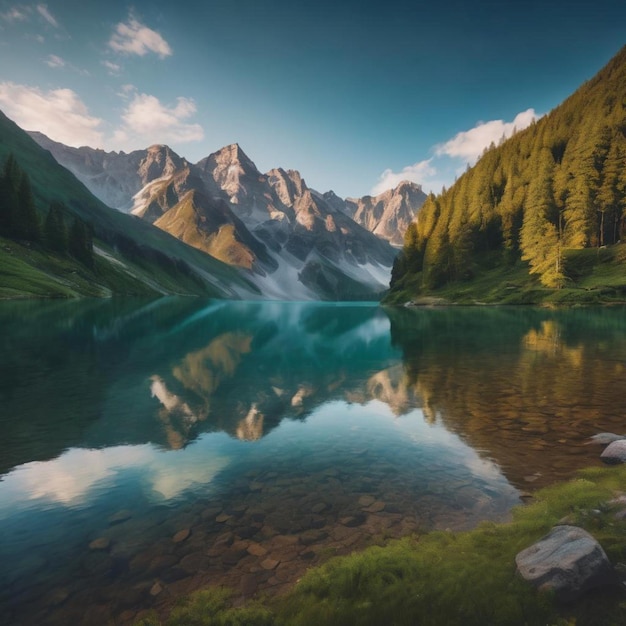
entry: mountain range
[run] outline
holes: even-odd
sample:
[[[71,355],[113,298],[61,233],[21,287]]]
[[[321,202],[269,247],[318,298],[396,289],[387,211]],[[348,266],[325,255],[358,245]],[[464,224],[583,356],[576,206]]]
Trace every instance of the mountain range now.
[[[309,188],[298,171],[276,168],[262,174],[237,143],[226,146],[194,164],[179,156],[167,146],[158,145],[129,153],[108,152],[87,147],[74,148],[55,142],[39,132],[30,132],[31,136],[88,187],[90,191],[106,204],[140,218],[227,264],[241,269],[265,297],[287,299],[360,299],[376,297],[386,290],[392,265],[405,231],[426,198],[418,184],[406,182],[379,196],[343,200],[331,191],[323,194]]]

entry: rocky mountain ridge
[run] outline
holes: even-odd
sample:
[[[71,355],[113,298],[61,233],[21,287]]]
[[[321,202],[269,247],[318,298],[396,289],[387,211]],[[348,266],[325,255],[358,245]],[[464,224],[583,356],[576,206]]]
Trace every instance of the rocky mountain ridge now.
[[[223,261],[250,271],[254,281],[268,297],[289,298],[358,299],[375,297],[386,289],[396,251],[386,239],[399,246],[406,227],[421,204],[423,194],[417,185],[408,182],[378,197],[343,200],[331,192],[323,194],[309,188],[298,171],[275,168],[263,175],[237,143],[226,146],[195,164],[190,163],[166,146],[157,145],[129,154],[63,146],[38,133],[31,133],[32,137],[81,180],[93,193],[120,210],[137,216]]]

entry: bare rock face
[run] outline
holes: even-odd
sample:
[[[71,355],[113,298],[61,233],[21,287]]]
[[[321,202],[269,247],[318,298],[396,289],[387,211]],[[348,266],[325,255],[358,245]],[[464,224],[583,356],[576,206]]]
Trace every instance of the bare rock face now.
[[[591,535],[582,528],[566,525],[561,525],[556,527],[536,543],[517,554],[516,559],[517,568],[521,576],[540,590],[553,591],[559,601],[566,602],[572,601],[590,589],[612,583],[614,579],[613,569],[602,547]]]
[[[345,202],[345,212],[349,215],[358,223],[371,232],[397,246],[401,246],[408,226],[415,218],[418,211],[425,201],[427,196],[422,190],[421,186],[408,181],[403,181],[395,188],[374,197],[368,195],[358,199],[347,198]],[[334,195],[328,199],[332,202],[337,202]]]

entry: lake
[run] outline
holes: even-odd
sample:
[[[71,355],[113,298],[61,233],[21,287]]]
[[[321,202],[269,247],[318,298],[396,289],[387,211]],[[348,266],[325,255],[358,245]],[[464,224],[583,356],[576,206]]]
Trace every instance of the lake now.
[[[175,598],[207,584],[229,585],[241,596],[285,591],[311,564],[392,538],[437,529],[467,530],[483,520],[502,521],[538,487],[571,477],[578,468],[599,464],[600,447],[586,444],[588,437],[601,431],[626,432],[626,309],[620,307],[561,310],[506,307],[385,309],[373,304],[218,302],[177,297],[145,302],[128,299],[0,303],[0,622],[7,624],[68,624],[131,623],[147,609],[165,610]]]

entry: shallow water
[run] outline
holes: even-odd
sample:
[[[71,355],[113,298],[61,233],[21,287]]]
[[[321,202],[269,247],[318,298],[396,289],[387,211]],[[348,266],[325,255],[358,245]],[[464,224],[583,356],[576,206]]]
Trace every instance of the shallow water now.
[[[626,432],[626,401],[623,390],[626,355],[626,323],[623,308],[548,311],[523,308],[386,310],[372,304],[230,303],[165,298],[157,301],[8,302],[0,305],[0,472],[0,621],[7,624],[132,622],[144,609],[166,607],[176,596],[206,584],[228,584],[245,596],[258,591],[281,592],[312,563],[391,538],[435,528],[467,529],[484,519],[503,520],[532,488],[571,476],[576,468],[598,463],[599,448],[585,444],[587,437],[601,431]]]

